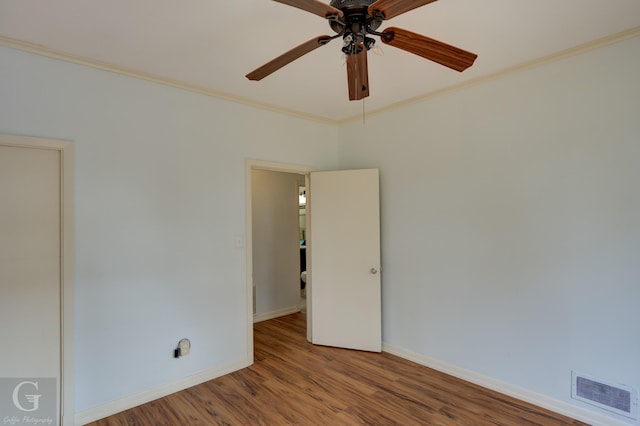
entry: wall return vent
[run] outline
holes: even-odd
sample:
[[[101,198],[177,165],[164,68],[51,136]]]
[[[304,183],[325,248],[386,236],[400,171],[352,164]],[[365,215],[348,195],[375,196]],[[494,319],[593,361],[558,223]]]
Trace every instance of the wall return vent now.
[[[572,371],[572,398],[598,407],[608,411],[613,412],[632,419],[637,419],[638,405],[637,392],[632,388],[628,386],[618,384],[614,384],[586,375]]]

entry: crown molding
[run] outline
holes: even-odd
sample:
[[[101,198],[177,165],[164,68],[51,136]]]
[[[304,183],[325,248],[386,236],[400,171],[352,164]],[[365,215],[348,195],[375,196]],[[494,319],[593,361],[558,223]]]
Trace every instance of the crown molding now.
[[[200,94],[269,111],[326,124],[337,125],[337,121],[276,106],[260,102],[199,86],[120,66],[58,51],[41,45],[0,35],[0,46],[6,47],[46,57],[89,67],[151,82]]]
[[[368,117],[422,102],[426,100],[441,96],[490,81],[550,63],[581,54],[604,47],[629,39],[640,36],[640,26],[571,48],[558,52],[511,67],[502,70],[442,89],[438,90],[395,103],[385,107],[367,112]],[[343,125],[363,118],[360,114],[345,119],[336,121],[338,125]]]

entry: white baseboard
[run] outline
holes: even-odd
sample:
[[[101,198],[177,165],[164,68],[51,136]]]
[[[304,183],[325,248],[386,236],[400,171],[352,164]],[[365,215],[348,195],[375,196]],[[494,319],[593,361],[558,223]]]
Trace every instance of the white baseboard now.
[[[253,322],[256,323],[295,313],[299,312],[303,306],[301,305],[296,305],[291,307],[285,308],[270,312],[259,314],[254,314]]]
[[[204,371],[191,375],[174,382],[170,383],[127,397],[75,413],[74,420],[76,425],[84,425],[129,409],[152,401],[180,391],[185,389],[222,376],[252,365],[252,360],[243,360],[238,362]]]
[[[483,387],[518,399],[589,424],[595,426],[627,426],[631,424],[605,415],[581,408],[553,398],[467,370],[390,344],[383,342],[383,351],[447,374]]]

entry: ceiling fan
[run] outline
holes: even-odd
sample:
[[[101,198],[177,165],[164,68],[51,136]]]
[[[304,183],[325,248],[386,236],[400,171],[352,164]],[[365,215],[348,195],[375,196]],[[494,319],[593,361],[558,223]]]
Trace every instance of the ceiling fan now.
[[[290,50],[246,75],[249,80],[259,81],[302,56],[328,43],[335,38],[342,37],[343,41],[342,53],[346,54],[349,100],[359,100],[369,96],[367,51],[374,47],[375,39],[369,36],[378,36],[383,43],[420,56],[455,70],[461,72],[473,65],[477,55],[439,41],[397,27],[388,27],[381,32],[377,31],[382,22],[419,7],[438,0],[331,0],[330,5],[316,0],[274,0],[306,11],[325,18],[336,35],[332,36],[324,35],[314,38]]]

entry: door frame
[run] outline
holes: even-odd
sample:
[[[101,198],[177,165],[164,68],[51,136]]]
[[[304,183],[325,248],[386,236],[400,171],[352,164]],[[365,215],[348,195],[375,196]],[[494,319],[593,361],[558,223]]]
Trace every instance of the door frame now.
[[[73,220],[74,204],[74,146],[71,141],[4,134],[0,134],[0,145],[27,148],[54,150],[60,153],[60,262],[60,343],[61,355],[59,391],[60,395],[60,410],[59,414],[62,418],[62,425],[73,425],[75,412],[74,408],[73,339],[74,333],[73,329],[74,311],[73,295],[74,249]]]
[[[247,343],[247,359],[249,364],[253,364],[254,360],[253,306],[253,246],[252,205],[252,170],[259,170],[289,173],[303,175],[305,176],[305,184],[307,188],[307,218],[308,224],[310,219],[308,206],[310,202],[309,185],[309,174],[319,169],[310,166],[273,162],[254,159],[245,159],[245,221],[246,283],[246,316],[247,328],[246,333]],[[310,313],[311,308],[309,299],[307,299],[307,320],[309,325],[311,316]],[[307,287],[310,286],[311,280],[309,264],[307,263],[308,268],[307,281]],[[307,339],[310,339],[310,331],[311,327],[307,326]],[[307,259],[309,256],[310,244],[307,242]],[[308,240],[312,237],[308,234]]]

